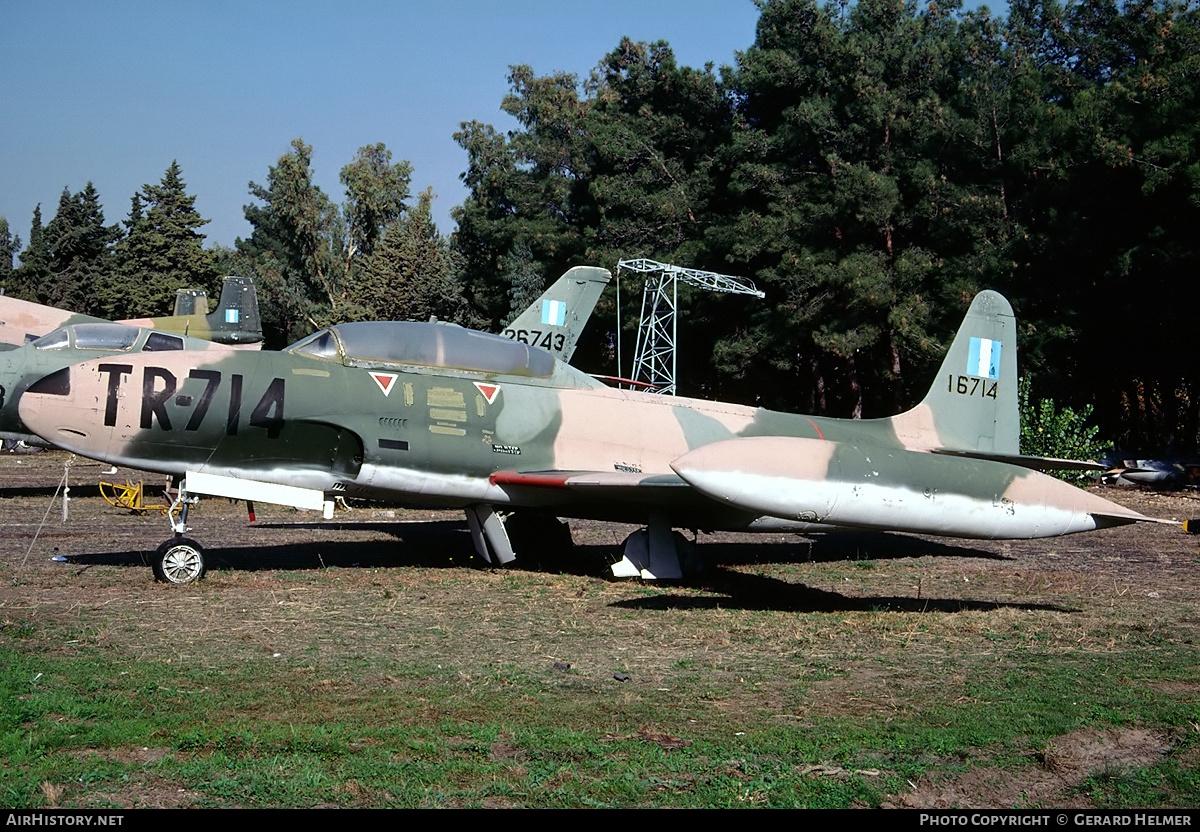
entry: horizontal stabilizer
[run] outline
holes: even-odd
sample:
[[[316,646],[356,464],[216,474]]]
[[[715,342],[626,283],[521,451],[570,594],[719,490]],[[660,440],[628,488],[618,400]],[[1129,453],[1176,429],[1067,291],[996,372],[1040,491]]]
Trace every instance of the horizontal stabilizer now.
[[[1000,454],[948,449],[934,449],[931,453],[950,456],[999,462],[1040,471],[1057,470],[1083,470],[1106,471],[1109,467],[1094,461],[1085,461],[1046,457]]]

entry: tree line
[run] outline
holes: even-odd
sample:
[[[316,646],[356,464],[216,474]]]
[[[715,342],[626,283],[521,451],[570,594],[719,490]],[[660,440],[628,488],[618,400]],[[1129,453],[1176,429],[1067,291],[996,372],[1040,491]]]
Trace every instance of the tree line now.
[[[203,247],[205,220],[196,212],[177,161],[172,163],[158,185],[147,184],[132,198],[129,216],[122,226],[107,226],[92,183],[75,195],[65,188],[54,218],[43,227],[40,206],[35,207],[29,240],[14,269],[13,255],[22,245],[0,217],[0,286],[11,296],[113,319],[169,314],[179,288],[204,288],[215,299],[224,273],[255,277],[268,345],[277,349],[310,332],[338,321],[440,317],[481,324],[466,302],[448,240],[436,230],[431,214],[432,192],[410,195],[411,164],[396,161],[383,143],[362,147],[340,173],[347,198],[338,206],[313,183],[312,148],[298,138],[267,173],[266,184],[249,183],[249,193],[256,201],[243,209],[253,232],[232,247]]]
[[[65,187],[53,218],[44,225],[40,205],[34,208],[27,246],[19,255],[20,266],[14,268],[14,255],[21,247],[20,237],[13,236],[5,218],[0,218],[0,285],[8,295],[93,315],[112,318],[127,318],[169,312],[178,288],[216,288],[219,276],[212,252],[202,249],[203,235],[196,230],[206,222],[194,209],[194,197],[187,195],[178,164],[173,162],[158,185],[147,185],[132,197],[130,213],[123,226],[107,224],[93,183],[73,194]]]
[[[429,217],[431,193],[410,194],[412,168],[380,144],[364,146],[340,172],[346,199],[338,206],[312,183],[311,149],[299,139],[250,191],[250,237],[229,248],[202,249],[197,217],[174,164],[162,181],[136,194],[125,228],[105,226],[92,188],[64,195],[55,218],[43,228],[38,210],[17,269],[11,258],[22,247],[0,219],[0,278],[10,293],[110,316],[161,311],[142,304],[174,296],[175,274],[189,286],[229,273],[254,275],[273,346],[338,319],[437,317],[494,328],[568,267],[642,257],[753,278],[767,299],[682,293],[679,374],[681,392],[830,415],[885,416],[918,400],[971,298],[980,288],[997,288],[1013,301],[1020,328],[1022,370],[1033,376],[1035,395],[1094,407],[1105,435],[1128,449],[1194,451],[1200,427],[1200,398],[1187,338],[1192,324],[1188,290],[1199,253],[1200,20],[1191,2],[1013,0],[1004,18],[946,3],[863,0],[822,5],[806,0],[761,0],[756,38],[729,68],[679,66],[668,43],[620,42],[586,78],[513,66],[502,107],[518,124],[512,131],[470,120],[453,137],[466,152],[467,199],[454,210],[454,234],[440,236]],[[576,363],[599,370],[613,368],[614,298],[606,296]],[[620,318],[632,328],[637,311],[626,303]]]
[[[1004,19],[952,4],[873,0],[822,5],[804,0],[762,0],[755,41],[726,69],[679,67],[668,44],[621,42],[586,79],[513,67],[503,108],[520,126],[505,133],[473,121],[455,135],[467,152],[469,197],[457,211],[454,244],[476,289],[475,298],[494,318],[530,273],[555,272],[566,264],[644,257],[753,278],[767,300],[696,295],[686,298],[679,373],[682,391],[834,415],[884,416],[919,399],[970,299],[980,288],[996,288],[1012,300],[1020,326],[1022,370],[1033,376],[1035,396],[1092,405],[1106,435],[1126,448],[1195,450],[1200,403],[1188,339],[1193,317],[1187,289],[1196,274],[1200,221],[1200,22],[1191,2],[1013,0]]]

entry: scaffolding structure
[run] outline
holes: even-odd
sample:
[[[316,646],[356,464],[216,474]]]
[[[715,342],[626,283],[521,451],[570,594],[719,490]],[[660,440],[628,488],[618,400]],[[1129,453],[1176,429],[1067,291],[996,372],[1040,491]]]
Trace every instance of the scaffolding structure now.
[[[646,259],[618,261],[618,310],[621,272],[644,275],[642,306],[633,369],[630,377],[634,386],[649,387],[660,393],[676,395],[677,303],[679,282],[715,292],[754,295],[761,299],[766,296],[747,279],[710,272],[683,268]],[[618,362],[621,347],[618,342]]]

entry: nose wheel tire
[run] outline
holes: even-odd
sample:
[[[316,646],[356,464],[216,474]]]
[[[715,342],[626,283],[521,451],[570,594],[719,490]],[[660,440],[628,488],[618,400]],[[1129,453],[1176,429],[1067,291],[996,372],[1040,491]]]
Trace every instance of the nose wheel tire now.
[[[153,558],[152,567],[156,580],[176,584],[186,584],[194,582],[202,578],[206,571],[206,567],[202,548],[195,540],[183,537],[174,537],[158,547]]]

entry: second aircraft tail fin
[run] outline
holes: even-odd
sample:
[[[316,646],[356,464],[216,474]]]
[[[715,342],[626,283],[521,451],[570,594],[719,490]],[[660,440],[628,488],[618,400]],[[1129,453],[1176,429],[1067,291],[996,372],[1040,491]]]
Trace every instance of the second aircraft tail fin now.
[[[569,363],[583,328],[587,323],[602,292],[611,279],[609,270],[597,267],[578,266],[567,271],[534,302],[503,329],[502,334],[506,337],[548,350],[560,360]]]
[[[220,343],[237,345],[259,343],[263,338],[262,327],[257,300],[256,288],[252,277],[225,276],[217,308],[207,318],[212,340]]]

